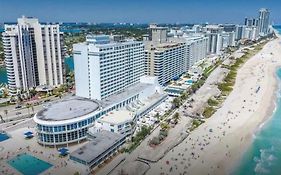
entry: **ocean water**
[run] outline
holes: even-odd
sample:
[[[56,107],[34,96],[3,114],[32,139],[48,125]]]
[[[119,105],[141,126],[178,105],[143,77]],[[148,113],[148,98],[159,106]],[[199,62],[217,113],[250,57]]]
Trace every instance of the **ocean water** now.
[[[66,57],[65,60],[65,66],[67,71],[74,71],[74,61],[72,56],[68,56],[70,57]]]
[[[5,68],[4,67],[0,67],[0,84],[5,83],[7,83],[7,73]]]
[[[76,34],[74,33],[79,33],[82,31],[79,29],[61,29],[62,32],[67,33],[71,33]]]
[[[281,68],[279,68],[276,73],[279,80],[279,87],[276,93],[278,99],[271,99],[276,101],[276,108],[271,118],[262,125],[257,133],[253,137],[254,139],[252,144],[245,154],[240,162],[240,165],[234,170],[233,175],[281,175]],[[281,30],[281,28],[278,29]]]

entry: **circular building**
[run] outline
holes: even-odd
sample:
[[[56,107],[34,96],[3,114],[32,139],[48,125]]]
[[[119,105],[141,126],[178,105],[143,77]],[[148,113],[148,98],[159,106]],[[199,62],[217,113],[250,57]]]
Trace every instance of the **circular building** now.
[[[94,101],[84,98],[75,97],[73,98],[65,99],[57,102],[51,103],[45,106],[43,110],[39,111],[34,117],[34,120],[37,125],[37,134],[38,142],[43,145],[48,146],[64,145],[66,144],[78,142],[84,139],[86,139],[88,128],[94,124],[95,119],[101,115],[100,106],[98,102]]]

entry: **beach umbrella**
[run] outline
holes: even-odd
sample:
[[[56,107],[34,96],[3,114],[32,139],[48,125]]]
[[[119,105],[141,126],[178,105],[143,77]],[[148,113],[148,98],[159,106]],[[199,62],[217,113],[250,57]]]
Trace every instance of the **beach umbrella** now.
[[[29,131],[23,134],[27,136],[29,135],[33,135],[33,132]]]
[[[25,138],[32,138],[33,137],[33,133],[31,131],[29,131],[25,133],[24,132]]]
[[[64,148],[60,148],[58,151],[60,152],[60,155],[64,155],[63,156],[68,154],[69,149],[68,151],[68,149],[63,147]]]

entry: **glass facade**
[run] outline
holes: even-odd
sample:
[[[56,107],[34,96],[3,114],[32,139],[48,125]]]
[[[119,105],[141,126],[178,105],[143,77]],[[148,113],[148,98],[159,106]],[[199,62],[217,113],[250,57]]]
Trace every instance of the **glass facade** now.
[[[121,108],[127,105],[138,98],[140,94],[137,94],[108,108],[103,110],[96,114],[93,114],[93,116],[89,116],[89,118],[76,122],[70,122],[69,124],[61,125],[54,125],[52,126],[48,125],[43,125],[38,122],[37,124],[38,142],[44,145],[59,145],[77,142],[86,138],[88,129],[90,127],[93,125],[95,120],[109,112],[119,108]]]
[[[95,120],[95,118],[100,116],[100,114],[95,115],[95,116],[78,122],[65,125],[55,126],[46,126],[39,124],[37,124],[38,139],[39,143],[45,144],[48,145],[57,145],[69,143],[78,141],[86,138],[87,133],[88,129],[92,125]]]

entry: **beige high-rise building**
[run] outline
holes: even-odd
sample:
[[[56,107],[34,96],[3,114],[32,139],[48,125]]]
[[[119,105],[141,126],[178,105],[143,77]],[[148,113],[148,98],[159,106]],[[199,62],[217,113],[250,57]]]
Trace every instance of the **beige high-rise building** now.
[[[63,39],[62,34],[59,29],[59,25],[55,24],[49,24],[43,25],[38,22],[37,18],[23,17],[18,19],[18,24],[14,25],[5,25],[5,31],[3,34],[3,43],[5,56],[5,60],[7,71],[9,91],[11,95],[15,95],[18,90],[28,90],[33,87],[41,85],[56,86],[64,83],[64,67],[63,44]]]
[[[183,41],[179,42],[163,43],[155,45],[154,45],[150,43],[146,43],[145,48],[145,74],[151,76],[156,76],[160,85],[164,85],[168,83],[170,81],[174,79],[178,79],[182,74],[186,72],[186,66],[187,56],[186,51],[187,51],[186,47],[187,47],[186,43]]]
[[[149,28],[150,30],[149,34],[149,38],[154,44],[157,43],[163,43],[167,42],[167,32],[168,28],[166,27],[160,27],[155,24],[150,24]]]

